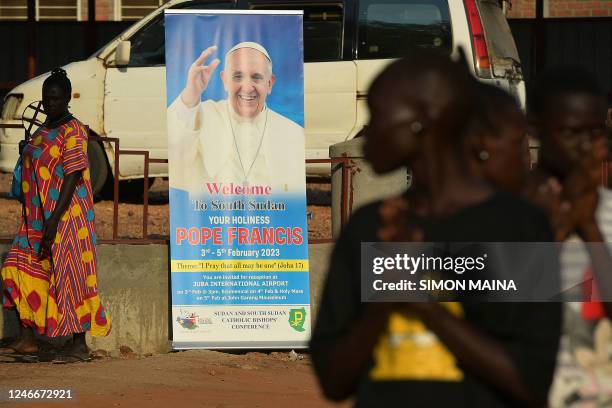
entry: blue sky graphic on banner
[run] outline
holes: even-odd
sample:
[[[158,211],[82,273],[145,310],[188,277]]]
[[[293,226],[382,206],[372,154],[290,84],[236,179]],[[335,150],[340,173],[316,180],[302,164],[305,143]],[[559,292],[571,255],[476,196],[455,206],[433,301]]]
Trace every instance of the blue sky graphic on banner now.
[[[170,185],[171,275],[173,343],[175,348],[306,348],[310,332],[310,303],[305,178],[302,12],[188,11],[168,10],[165,15],[169,178]],[[213,45],[219,47],[200,64],[196,63],[203,51]],[[213,71],[210,66],[216,57],[221,64]]]
[[[273,62],[273,71],[276,77],[275,89],[266,102],[270,108],[304,127],[303,110],[303,76],[302,71],[303,57],[302,26],[295,26],[295,18],[278,19],[278,16],[258,15],[256,25],[252,25],[253,15],[236,14],[230,15],[166,14],[166,69],[175,74],[167,79],[167,106],[181,93],[184,86],[188,68],[204,49],[212,45],[218,45],[218,51],[209,59],[219,58],[222,64],[217,68],[213,79],[201,99],[221,100],[227,97],[220,76],[225,52],[238,43],[244,41],[257,42],[266,48]]]

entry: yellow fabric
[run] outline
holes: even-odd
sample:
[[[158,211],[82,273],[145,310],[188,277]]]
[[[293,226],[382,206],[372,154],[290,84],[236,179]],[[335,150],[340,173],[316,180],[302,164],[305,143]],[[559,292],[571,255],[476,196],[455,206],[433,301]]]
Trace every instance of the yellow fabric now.
[[[374,351],[374,359],[375,363],[370,373],[370,378],[375,381],[392,380],[420,380],[443,381],[461,381],[464,377],[463,372],[459,369],[455,358],[439,339],[416,316],[412,316],[405,313],[392,313],[389,320],[387,333],[381,337]],[[463,310],[460,303],[454,302],[440,303],[452,314],[459,317],[463,317]]]
[[[16,267],[2,267],[2,276],[5,280],[10,279],[18,283],[21,296],[18,300],[14,300],[15,305],[20,319],[34,322],[38,327],[46,327],[46,311],[48,306],[47,301],[54,303],[52,299],[48,296],[49,283],[41,279],[37,279],[30,276],[24,277],[24,274],[20,273]],[[36,292],[40,298],[40,306],[35,313],[27,302],[27,297],[31,292]]]

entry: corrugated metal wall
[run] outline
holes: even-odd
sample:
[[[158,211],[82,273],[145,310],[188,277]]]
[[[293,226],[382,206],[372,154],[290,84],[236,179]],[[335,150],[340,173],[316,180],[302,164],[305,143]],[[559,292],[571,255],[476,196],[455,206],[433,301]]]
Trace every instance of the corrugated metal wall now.
[[[546,57],[546,66],[555,66],[563,64],[580,64],[591,70],[599,79],[601,85],[609,92],[611,91],[612,71],[612,19],[599,20],[595,19],[576,21],[569,23],[557,20],[548,23],[546,29],[546,45],[545,49]]]
[[[0,51],[1,60],[0,67],[0,83],[19,83],[23,81],[27,78],[27,54],[26,31],[26,24],[22,23],[8,23],[4,22],[0,24]]]
[[[132,24],[134,22],[111,22],[97,23],[92,27],[94,33],[91,46],[88,42],[88,27],[87,23],[71,22],[38,22],[36,26],[37,33],[36,50],[36,75],[47,72],[55,67],[86,58]],[[27,59],[28,55],[27,22],[1,22],[0,27],[0,36],[3,40],[0,44],[1,61],[0,66],[0,84],[17,84],[23,82],[27,79]],[[0,90],[0,95],[2,98],[8,90]]]
[[[599,82],[609,95],[612,91],[612,19],[606,18],[590,18],[588,19],[544,19],[544,44],[543,61],[536,64],[534,53],[535,24],[536,20],[509,20],[510,25],[521,56],[524,73],[528,84],[532,81],[537,74],[536,70],[563,65],[579,65],[589,70],[598,78]]]

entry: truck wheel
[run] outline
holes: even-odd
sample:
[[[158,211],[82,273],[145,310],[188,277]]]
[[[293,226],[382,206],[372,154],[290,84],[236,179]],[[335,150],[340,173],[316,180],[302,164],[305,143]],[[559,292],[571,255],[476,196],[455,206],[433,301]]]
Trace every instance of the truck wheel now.
[[[92,193],[94,197],[100,195],[106,184],[108,178],[109,172],[108,164],[105,153],[101,145],[96,142],[90,142],[88,145],[88,156],[90,169]]]

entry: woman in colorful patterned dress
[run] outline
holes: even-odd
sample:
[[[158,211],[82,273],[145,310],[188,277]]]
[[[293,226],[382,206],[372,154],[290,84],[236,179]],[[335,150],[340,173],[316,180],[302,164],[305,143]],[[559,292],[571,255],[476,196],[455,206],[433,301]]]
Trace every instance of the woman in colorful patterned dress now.
[[[38,350],[35,333],[51,337],[73,335],[73,342],[64,355],[59,356],[62,361],[81,361],[90,359],[84,333],[89,331],[92,336],[107,336],[112,325],[99,299],[97,290],[94,212],[87,153],[87,129],[68,112],[68,104],[71,98],[71,84],[64,70],[56,68],[43,84],[43,107],[48,117],[26,146],[23,154],[22,189],[22,224],[1,270],[4,307],[16,309],[22,328],[19,338],[0,353],[36,354]]]

